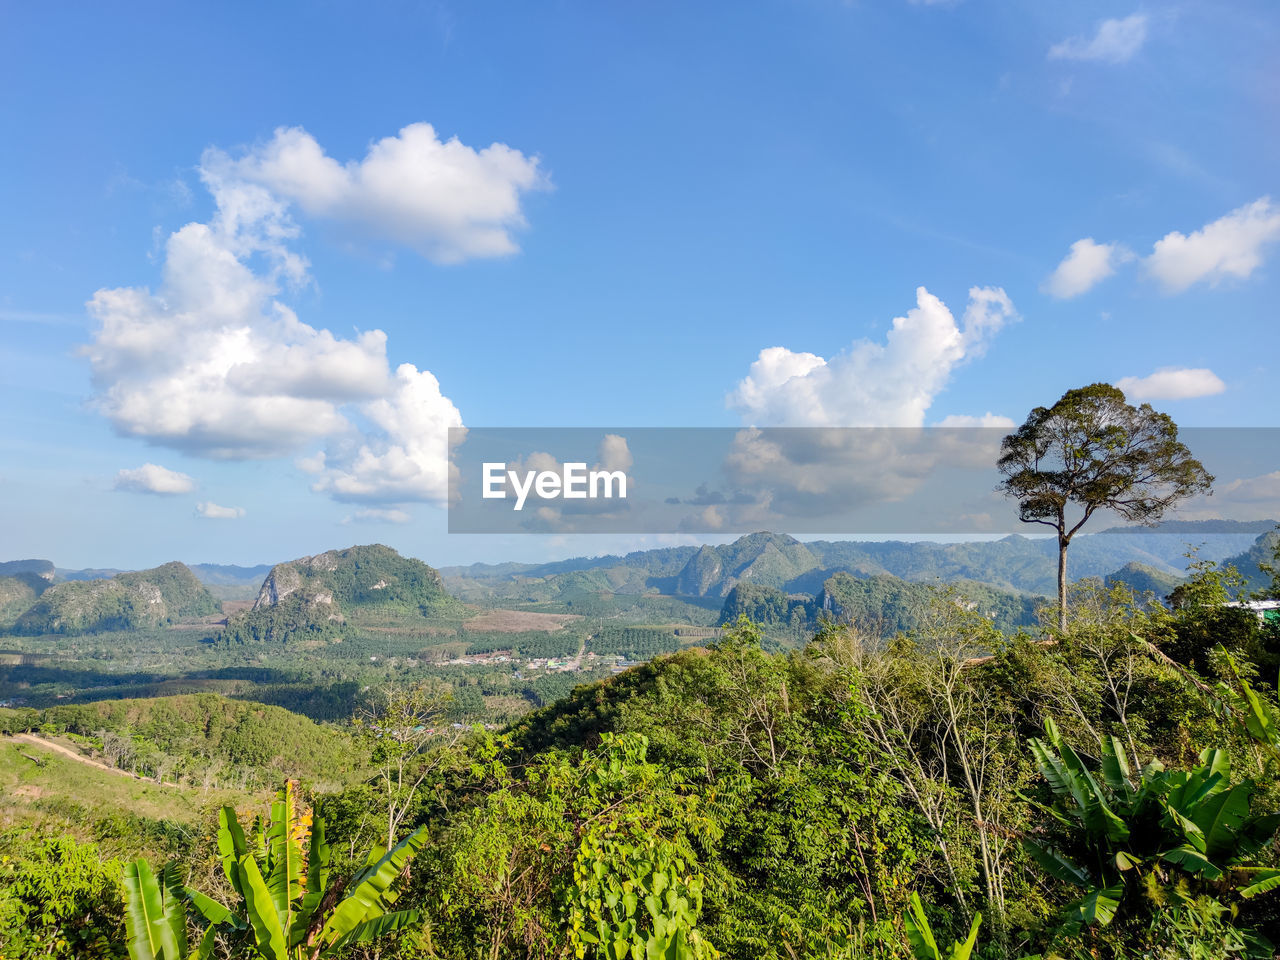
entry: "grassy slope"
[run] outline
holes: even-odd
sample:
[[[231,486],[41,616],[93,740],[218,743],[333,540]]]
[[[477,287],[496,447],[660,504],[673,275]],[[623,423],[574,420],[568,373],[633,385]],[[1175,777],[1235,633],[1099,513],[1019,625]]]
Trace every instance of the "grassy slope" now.
[[[225,802],[240,807],[259,798],[243,793],[172,788],[84,765],[45,747],[0,736],[0,827],[33,833],[62,834],[99,842],[107,855],[144,853],[155,857],[174,849],[186,834],[206,828],[214,809]],[[37,765],[22,754],[45,759],[44,765]]]

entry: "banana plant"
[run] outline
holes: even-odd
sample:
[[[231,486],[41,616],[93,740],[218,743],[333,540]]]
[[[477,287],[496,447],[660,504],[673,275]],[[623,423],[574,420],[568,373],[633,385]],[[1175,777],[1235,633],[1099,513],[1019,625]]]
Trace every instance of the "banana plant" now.
[[[125,865],[123,880],[125,895],[125,919],[128,952],[131,960],[184,960],[188,951],[186,928],[185,894],[175,863],[164,865],[157,879],[147,860],[141,858]]]
[[[186,892],[191,904],[207,923],[206,933],[217,930],[242,943],[264,960],[315,960],[333,955],[348,945],[372,941],[418,921],[417,910],[387,911],[398,895],[392,887],[427,837],[421,827],[390,850],[374,847],[363,870],[348,880],[330,881],[330,847],[326,837],[324,816],[318,806],[313,812],[305,859],[297,834],[301,832],[292,785],[287,783],[272,804],[269,821],[255,820],[247,836],[232,807],[224,807],[219,814],[218,846],[225,875],[241,902],[232,909],[189,887]]]
[[[1053,794],[1049,805],[1023,798],[1054,819],[1072,854],[1039,839],[1025,838],[1022,843],[1031,857],[1052,877],[1081,889],[1084,894],[1064,910],[1063,931],[1072,935],[1087,926],[1110,924],[1139,879],[1169,888],[1182,881],[1214,893],[1232,890],[1247,898],[1280,886],[1280,872],[1253,865],[1251,858],[1271,840],[1280,824],[1280,814],[1256,815],[1250,807],[1258,785],[1247,778],[1232,785],[1229,756],[1221,749],[1202,751],[1199,766],[1189,771],[1166,771],[1158,761],[1147,764],[1136,778],[1131,774],[1122,745],[1113,736],[1104,741],[1100,763],[1096,772],[1064,741],[1052,720],[1047,720],[1045,741],[1034,739],[1029,743],[1037,765]]]
[[[980,912],[974,914],[966,940],[954,942],[950,950],[945,954],[938,945],[922,903],[917,893],[913,892],[904,919],[907,936],[916,960],[969,960],[976,946],[977,937],[982,917]]]

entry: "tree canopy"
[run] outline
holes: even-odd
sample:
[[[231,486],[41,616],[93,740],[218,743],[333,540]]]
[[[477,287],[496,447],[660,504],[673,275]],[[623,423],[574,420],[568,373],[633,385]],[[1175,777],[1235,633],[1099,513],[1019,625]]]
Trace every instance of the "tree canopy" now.
[[[1098,510],[1109,510],[1127,521],[1153,525],[1170,507],[1189,496],[1210,491],[1213,478],[1178,438],[1178,429],[1172,418],[1146,404],[1131,406],[1120,389],[1102,382],[1067,391],[1052,407],[1035,407],[1019,429],[1004,438],[997,466],[1004,478],[1000,489],[1018,500],[1020,521],[1047,525],[1056,531],[1059,548],[1058,592],[1060,630],[1066,627],[1066,555],[1070,540]]]

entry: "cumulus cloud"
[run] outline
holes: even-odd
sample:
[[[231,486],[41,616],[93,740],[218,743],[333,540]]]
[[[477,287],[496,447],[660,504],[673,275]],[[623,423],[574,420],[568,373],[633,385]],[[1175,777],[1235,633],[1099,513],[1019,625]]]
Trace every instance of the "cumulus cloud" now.
[[[1248,478],[1238,478],[1219,486],[1214,492],[1224,498],[1249,503],[1265,502],[1280,503],[1280,471],[1274,471],[1270,473]]]
[[[387,394],[358,406],[368,426],[357,442],[338,443],[325,457],[303,462],[320,475],[311,488],[342,501],[443,501],[447,496],[450,465],[448,454],[448,429],[462,426],[461,415],[451,401],[442,394],[437,378],[429,372],[406,363],[398,366]]]
[[[217,149],[207,151],[201,164],[221,177],[259,186],[298,205],[308,215],[361,225],[375,234],[413,249],[434,262],[451,263],[471,258],[509,255],[519,249],[511,234],[527,225],[521,207],[523,194],[550,185],[537,160],[499,142],[478,150],[453,139],[442,140],[429,123],[415,123],[371,145],[364,160],[341,163],[329,156],[311,135],[301,128],[279,128],[271,140],[237,159]]]
[[[920,286],[916,296],[916,307],[894,320],[883,344],[863,339],[829,360],[815,354],[774,347],[763,349],[745,377],[727,397],[727,405],[740,413],[744,423],[756,425],[823,426],[922,426],[926,412],[957,366],[983,354],[991,338],[1006,324],[1017,319],[1017,311],[1002,288],[970,288],[968,305],[959,324],[942,301]]]
[[[148,462],[135,469],[122,469],[117,473],[113,486],[114,490],[163,495],[178,495],[192,492],[196,486],[196,481],[191,476]]]
[[[1124,377],[1115,384],[1132,400],[1188,399],[1218,394],[1226,389],[1224,382],[1208,368],[1190,368],[1164,367],[1145,377]]]
[[[1115,264],[1131,258],[1128,251],[1116,244],[1098,243],[1091,238],[1084,238],[1072,244],[1068,254],[1045,281],[1042,290],[1057,299],[1069,299],[1081,295],[1115,272]]]
[[[1188,236],[1174,230],[1155,243],[1152,254],[1145,260],[1146,269],[1170,292],[1181,292],[1201,280],[1215,286],[1227,278],[1246,279],[1262,263],[1264,247],[1280,238],[1280,211],[1268,197],[1263,197],[1210,223]]]
[[[1072,37],[1052,46],[1048,53],[1049,59],[1100,61],[1119,64],[1130,60],[1143,47],[1147,34],[1147,16],[1140,14],[1134,14],[1121,19],[1105,19],[1099,25],[1092,37]]]
[[[928,513],[958,515],[961,503],[971,512],[974,503],[985,503],[992,490],[991,471],[1008,424],[995,429],[972,429],[978,424],[962,424],[962,428],[811,429],[749,428],[738,431],[722,464],[723,473],[739,496],[722,502],[721,509],[733,529],[741,529],[745,523],[766,529],[772,523],[860,514],[860,523],[878,530],[888,517],[914,517],[919,524]],[[918,527],[899,527],[899,532]]]
[[[197,513],[200,517],[208,519],[238,519],[243,517],[246,511],[239,507],[222,506],[212,502],[205,501],[197,503],[196,508]]]
[[[447,429],[462,426],[461,416],[429,369],[389,363],[386,334],[374,328],[344,336],[306,324],[280,299],[283,292],[309,282],[309,262],[292,248],[300,232],[293,209],[366,224],[440,262],[512,252],[511,230],[522,224],[520,193],[543,182],[535,161],[499,144],[478,151],[454,141],[441,142],[427,124],[416,124],[374,145],[363,162],[342,165],[332,160],[304,130],[280,130],[269,144],[235,160],[217,149],[207,152],[199,172],[216,205],[209,223],[189,223],[167,238],[159,288],[100,289],[87,306],[98,327],[84,349],[95,389],[94,404],[120,434],[215,460],[298,456],[297,467],[316,477],[312,487],[342,501],[445,501],[448,485]]]

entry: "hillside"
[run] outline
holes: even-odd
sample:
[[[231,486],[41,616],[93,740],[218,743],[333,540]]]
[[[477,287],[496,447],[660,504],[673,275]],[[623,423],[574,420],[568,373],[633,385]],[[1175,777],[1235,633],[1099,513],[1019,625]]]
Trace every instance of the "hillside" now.
[[[1154,594],[1161,602],[1183,581],[1181,577],[1172,576],[1162,571],[1138,562],[1131,562],[1103,579],[1108,588],[1122,582],[1139,595],[1149,592]]]
[[[1047,598],[1007,592],[973,581],[958,581],[950,584],[913,582],[885,574],[858,577],[842,571],[826,579],[817,595],[788,594],[776,588],[748,582],[738,583],[725,599],[720,622],[730,626],[742,615],[762,626],[766,633],[775,636],[784,634],[801,640],[814,632],[823,619],[852,624],[881,638],[916,629],[929,605],[937,599],[941,587],[954,588],[958,599],[991,620],[996,628],[1008,634],[1037,623],[1037,608],[1048,602]]]
[[[0,732],[37,731],[83,738],[101,761],[152,778],[163,770],[171,780],[206,783],[235,771],[228,779],[241,785],[269,786],[284,776],[339,784],[359,768],[363,761],[348,735],[281,707],[232,699],[211,692],[141,699],[125,699],[49,707],[43,710],[0,710]]]
[[[37,601],[16,619],[12,632],[26,635],[91,633],[110,630],[127,630],[164,625],[186,618],[205,616],[219,612],[219,604],[183,563],[171,562],[149,570],[123,573],[109,579],[69,581],[56,584],[41,593]]]
[[[21,574],[33,574],[45,580],[52,582],[55,577],[55,567],[53,563],[47,560],[37,559],[27,559],[23,560],[6,561],[0,562],[0,577],[12,577]]]
[[[22,572],[7,576],[0,576],[0,625],[8,626],[33,605],[43,592],[50,587],[50,581],[36,574],[28,572]]]
[[[546,564],[504,564],[446,568],[443,572],[451,593],[471,602],[501,601],[550,602],[588,588],[637,595],[649,594],[698,599],[724,599],[740,583],[751,583],[793,593],[816,595],[831,576],[843,572],[862,577],[885,575],[921,582],[964,580],[985,583],[1008,592],[1048,595],[1056,591],[1056,549],[1051,539],[1012,535],[999,540],[946,543],[923,541],[799,541],[787,535],[755,533],[726,544],[642,551],[626,555],[575,559]],[[1220,532],[1195,527],[1159,533],[1106,530],[1104,535],[1078,536],[1071,546],[1069,571],[1072,578],[1105,577],[1131,563],[1139,563],[1166,577],[1180,578],[1186,570],[1188,545],[1198,545],[1200,558],[1220,561],[1247,550],[1257,537],[1250,524]]]
[[[405,557],[383,544],[348,547],[275,565],[264,579],[251,609],[232,615],[222,636],[227,642],[281,642],[307,635],[314,637],[331,635],[348,622],[355,628],[363,620],[393,618],[417,620],[461,617],[466,610],[446,592],[440,574],[422,561]]]
[[[1246,580],[1246,590],[1257,591],[1267,589],[1272,585],[1271,576],[1260,569],[1263,563],[1277,568],[1280,555],[1280,530],[1272,530],[1260,536],[1247,550],[1225,561],[1234,565]]]

